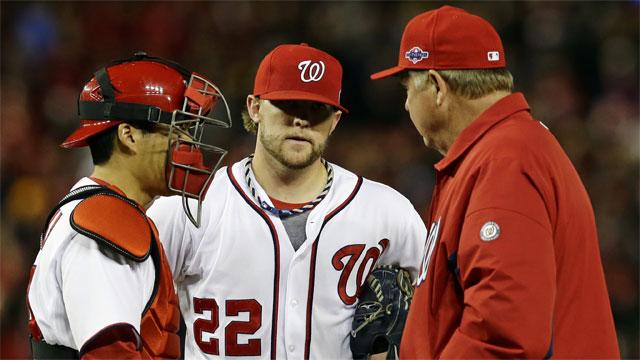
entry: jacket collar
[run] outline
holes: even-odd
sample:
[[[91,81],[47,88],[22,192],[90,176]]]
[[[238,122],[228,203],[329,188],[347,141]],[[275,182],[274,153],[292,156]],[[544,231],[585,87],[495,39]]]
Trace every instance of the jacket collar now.
[[[445,157],[433,166],[438,171],[442,171],[448,167],[465,153],[486,133],[495,125],[515,113],[524,110],[529,111],[530,108],[523,94],[519,92],[508,95],[501,99],[486,110],[477,118],[473,121],[461,132],[452,145]]]

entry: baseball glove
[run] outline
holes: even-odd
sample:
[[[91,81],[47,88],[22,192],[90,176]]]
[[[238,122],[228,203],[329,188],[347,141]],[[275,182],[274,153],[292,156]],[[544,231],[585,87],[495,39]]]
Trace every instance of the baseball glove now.
[[[387,359],[398,359],[399,347],[403,330],[413,293],[413,288],[410,275],[405,269],[389,266],[383,266],[374,269],[368,277],[361,291],[354,315],[350,340],[350,346],[355,359],[367,359],[369,355],[381,353],[387,351]]]

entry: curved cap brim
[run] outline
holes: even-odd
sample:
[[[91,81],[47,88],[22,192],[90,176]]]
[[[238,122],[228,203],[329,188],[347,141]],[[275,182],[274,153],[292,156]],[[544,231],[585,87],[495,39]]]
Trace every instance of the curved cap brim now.
[[[347,109],[338,103],[326,97],[313,93],[295,90],[287,90],[285,91],[275,91],[264,94],[254,94],[262,99],[269,100],[303,100],[314,101],[330,105],[338,108],[345,113],[350,113]]]
[[[70,135],[68,136],[60,146],[66,148],[75,148],[87,146],[86,140],[90,137],[106,130],[121,123],[121,121],[95,121],[95,123],[88,121],[84,123]]]
[[[396,66],[373,74],[369,77],[373,80],[376,80],[384,78],[395,75],[407,69],[404,68],[399,66]]]

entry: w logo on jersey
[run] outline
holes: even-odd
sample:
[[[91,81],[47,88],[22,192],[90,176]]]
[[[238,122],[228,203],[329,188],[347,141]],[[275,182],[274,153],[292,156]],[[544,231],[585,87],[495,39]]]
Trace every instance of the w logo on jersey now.
[[[298,63],[298,69],[301,70],[300,79],[306,83],[314,81],[320,81],[325,73],[325,65],[323,61],[313,62],[310,60],[306,60]]]
[[[338,294],[342,301],[347,305],[351,305],[356,302],[361,288],[364,282],[376,263],[381,254],[385,251],[389,244],[389,239],[383,239],[379,241],[378,246],[372,247],[367,250],[357,270],[355,282],[355,289],[352,294],[348,294],[347,286],[354,268],[366,246],[365,244],[358,244],[345,246],[336,252],[332,259],[332,264],[335,270],[342,271],[339,279],[338,286]],[[342,260],[347,258],[346,263]]]
[[[424,250],[419,273],[418,277],[416,281],[416,287],[426,280],[427,273],[431,256],[435,248],[439,235],[440,226],[441,222],[441,218],[438,218],[438,220],[434,221],[431,225],[425,244]]]

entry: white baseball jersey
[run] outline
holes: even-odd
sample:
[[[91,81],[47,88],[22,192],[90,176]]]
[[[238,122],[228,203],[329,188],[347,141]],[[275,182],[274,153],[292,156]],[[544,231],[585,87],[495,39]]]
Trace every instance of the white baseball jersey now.
[[[46,343],[53,345],[62,345],[79,351],[84,343],[101,330],[113,324],[126,323],[131,325],[140,333],[141,315],[152,293],[155,277],[155,269],[151,256],[141,263],[135,262],[113,252],[103,252],[96,241],[76,232],[71,226],[69,219],[71,212],[81,200],[77,200],[65,204],[52,219],[48,227],[44,245],[39,252],[34,263],[34,270],[28,292],[28,304]],[[73,188],[98,184],[88,178],[82,178]]]
[[[347,359],[352,357],[349,345],[349,338],[358,290],[375,264],[392,264],[407,268],[415,278],[418,268],[419,254],[426,240],[425,226],[409,201],[390,187],[362,178],[335,165],[333,185],[327,195],[310,213],[306,225],[306,241],[295,252],[280,218],[262,210],[249,193],[244,177],[245,159],[228,168],[222,168],[216,174],[204,201],[202,226],[197,229],[185,219],[179,197],[157,199],[147,213],[157,224],[178,289],[181,309],[187,326],[185,358],[210,358],[214,357]],[[258,184],[254,184],[260,198],[269,201],[269,197]]]

